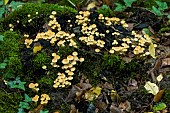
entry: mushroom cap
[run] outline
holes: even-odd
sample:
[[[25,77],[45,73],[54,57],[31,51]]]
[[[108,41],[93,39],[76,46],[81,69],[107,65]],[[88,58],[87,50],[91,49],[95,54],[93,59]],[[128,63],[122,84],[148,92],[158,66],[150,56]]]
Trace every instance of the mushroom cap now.
[[[67,59],[63,59],[62,62],[64,64],[69,64],[69,60]]]
[[[32,99],[32,101],[37,102],[39,98],[38,94],[37,96],[36,94]]]
[[[71,55],[68,55],[67,58],[69,60],[73,60],[75,58]]]

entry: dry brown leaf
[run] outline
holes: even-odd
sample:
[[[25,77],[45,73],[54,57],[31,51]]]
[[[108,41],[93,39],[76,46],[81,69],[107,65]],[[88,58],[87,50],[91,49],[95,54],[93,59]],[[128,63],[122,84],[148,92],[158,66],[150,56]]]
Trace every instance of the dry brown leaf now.
[[[120,103],[119,106],[119,108],[123,110],[124,111],[130,112],[131,108],[130,102],[126,100],[124,103]]]
[[[132,80],[129,80],[127,88],[128,91],[134,90],[138,89],[137,81],[134,79],[130,79]]]
[[[87,90],[91,88],[93,86],[91,84],[87,83],[79,83],[77,84],[72,86],[71,90],[70,90],[69,94],[65,100],[67,102],[69,102],[75,99],[76,100],[80,100],[86,91]]]
[[[162,63],[161,67],[168,66],[170,66],[170,58],[164,58],[166,59],[162,59]]]
[[[41,104],[40,104],[36,107],[38,108],[35,108],[31,111],[27,112],[30,113],[40,113],[40,110],[43,110],[44,106]]]
[[[71,104],[70,109],[71,107],[70,113],[79,113],[78,110],[78,108],[77,110],[74,104]]]
[[[112,105],[110,107],[110,113],[122,113],[121,110],[112,103]]]
[[[133,30],[134,24],[135,23],[128,23],[128,30],[131,30],[129,31]]]
[[[159,101],[162,97],[164,93],[164,90],[160,90],[154,97],[154,102],[159,102]]]

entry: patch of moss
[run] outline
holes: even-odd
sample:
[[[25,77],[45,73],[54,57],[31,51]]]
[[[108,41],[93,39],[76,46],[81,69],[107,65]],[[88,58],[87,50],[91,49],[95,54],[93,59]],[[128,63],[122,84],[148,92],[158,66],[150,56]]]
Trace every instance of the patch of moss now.
[[[11,93],[7,93],[5,90],[1,89],[0,94],[0,99],[1,97],[0,102],[0,112],[3,113],[16,113],[18,110],[20,101],[22,101],[22,96],[20,95],[16,92]]]
[[[47,66],[50,65],[51,61],[51,58],[46,52],[42,51],[41,52],[37,54],[33,60],[33,67],[37,69],[43,68],[41,67],[45,65]]]
[[[169,88],[165,90],[165,94],[163,98],[164,101],[169,108],[170,106],[170,88]]]
[[[86,1],[84,0],[85,1],[79,0],[71,0],[71,2],[70,2],[67,0],[60,0],[58,3],[59,5],[73,7],[71,8],[75,8],[74,5],[78,7],[85,7],[85,5]]]
[[[7,59],[7,66],[5,70],[5,72],[9,72],[7,71],[12,70],[13,74],[17,75],[18,76],[22,76],[22,65],[20,56],[19,47],[19,40],[20,36],[17,33],[9,31],[5,31],[3,35],[4,35],[4,41],[2,42],[2,46],[4,46],[0,49],[2,54],[1,53],[1,58],[3,59]]]
[[[19,22],[20,24],[25,25],[28,23],[28,18],[29,20],[28,14],[32,15],[30,16],[31,19],[36,17],[38,16],[42,16],[44,17],[43,20],[47,20],[47,16],[48,18],[49,16],[50,15],[52,11],[56,11],[58,15],[59,14],[68,14],[72,13],[76,14],[78,13],[75,9],[65,6],[60,6],[56,4],[38,4],[28,3],[23,6],[24,7],[19,8],[10,14],[7,18],[3,19],[0,20],[0,32],[4,32],[2,31],[9,29],[9,24],[13,24],[14,26],[15,27],[18,23],[17,24],[18,19],[20,22]],[[35,13],[38,12],[38,14]]]

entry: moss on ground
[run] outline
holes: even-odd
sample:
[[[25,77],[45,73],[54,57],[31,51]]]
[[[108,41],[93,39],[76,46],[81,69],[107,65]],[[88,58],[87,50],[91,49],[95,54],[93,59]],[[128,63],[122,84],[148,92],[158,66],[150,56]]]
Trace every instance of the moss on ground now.
[[[0,92],[0,99],[1,97],[0,102],[0,112],[3,113],[17,113],[19,106],[20,100],[21,102],[23,97],[19,94],[16,92],[9,93],[7,92],[3,89],[1,89]]]
[[[5,70],[5,73],[8,74],[9,74],[10,71],[10,73],[17,76],[22,76],[22,69],[21,56],[19,48],[20,37],[17,33],[9,31],[5,31],[3,35],[4,35],[4,41],[1,42],[3,43],[1,43],[3,47],[1,48],[0,49],[2,54],[1,55],[1,60],[6,59],[7,59],[7,66]],[[9,75],[7,76],[10,77]]]

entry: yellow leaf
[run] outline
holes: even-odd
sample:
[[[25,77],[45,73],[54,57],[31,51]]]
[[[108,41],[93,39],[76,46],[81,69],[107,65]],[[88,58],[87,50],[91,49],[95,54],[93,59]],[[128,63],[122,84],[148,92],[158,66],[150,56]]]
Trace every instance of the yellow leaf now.
[[[156,78],[159,83],[163,78],[163,75],[161,73],[158,77],[157,75],[157,78]]]
[[[101,94],[101,89],[103,88],[98,87],[94,87],[92,88],[88,91],[85,93],[85,99],[89,100],[90,101],[91,101],[96,98]]]
[[[145,89],[149,92],[147,93],[153,93],[151,94],[155,95],[159,92],[159,88],[155,83],[151,83],[149,80],[147,83],[146,81],[145,87],[144,85]]]
[[[38,53],[36,52],[41,51],[42,47],[41,44],[40,46],[34,46],[33,51],[33,53]]]
[[[3,0],[4,5],[6,5],[9,1],[10,0]]]
[[[154,58],[156,58],[155,55],[155,48],[153,43],[151,42],[150,46],[149,47],[149,51],[150,55]]]
[[[95,4],[97,3],[93,2],[89,4],[88,3],[87,10],[89,10],[95,7],[97,5]]]

